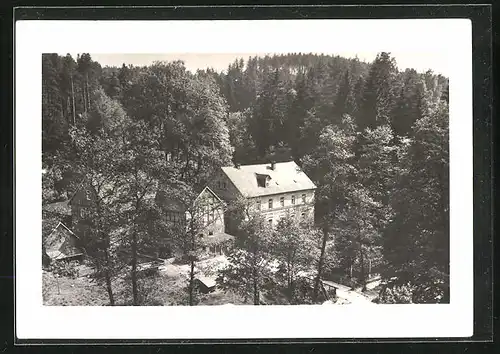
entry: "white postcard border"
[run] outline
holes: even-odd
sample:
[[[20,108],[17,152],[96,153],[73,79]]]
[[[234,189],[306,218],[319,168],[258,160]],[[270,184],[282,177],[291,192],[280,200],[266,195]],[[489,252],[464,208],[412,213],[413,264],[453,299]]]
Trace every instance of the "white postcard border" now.
[[[299,338],[464,337],[473,335],[473,284],[472,115],[472,44],[471,21],[462,19],[413,20],[293,20],[245,21],[17,21],[15,29],[15,81],[16,87],[15,124],[15,189],[16,331],[19,339],[176,339]],[[58,307],[42,305],[41,230],[41,54],[49,52],[60,53],[184,53],[315,52],[340,51],[381,51],[440,52],[449,59],[450,95],[450,197],[451,214],[450,265],[451,303],[443,305],[284,306],[129,307]]]

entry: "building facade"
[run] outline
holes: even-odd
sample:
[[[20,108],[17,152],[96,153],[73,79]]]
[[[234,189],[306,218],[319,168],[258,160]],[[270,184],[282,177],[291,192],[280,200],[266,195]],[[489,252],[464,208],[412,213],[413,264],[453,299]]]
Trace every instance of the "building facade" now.
[[[157,201],[163,208],[167,223],[185,228],[186,232],[195,232],[198,238],[198,242],[202,251],[208,255],[220,255],[226,253],[232,243],[234,237],[226,233],[224,220],[225,210],[225,203],[207,186],[200,192],[191,205],[186,205],[159,192],[157,195]]]
[[[89,227],[90,217],[96,196],[94,190],[88,181],[84,180],[69,199],[68,204],[71,209],[71,223],[74,233],[80,237],[85,244],[88,241],[90,236]]]
[[[311,224],[314,220],[314,197],[316,186],[294,161],[289,162],[222,167],[210,183],[210,187],[224,200],[229,203],[239,198],[245,198],[251,212],[261,214],[273,227],[283,218],[288,215]],[[226,220],[229,229],[233,230],[235,225],[231,225],[231,220]]]

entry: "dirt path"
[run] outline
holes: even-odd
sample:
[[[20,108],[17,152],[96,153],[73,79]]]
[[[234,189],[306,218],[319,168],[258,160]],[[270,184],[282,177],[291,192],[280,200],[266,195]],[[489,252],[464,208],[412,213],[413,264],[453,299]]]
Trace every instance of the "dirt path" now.
[[[351,288],[347,286],[337,283],[330,281],[322,280],[325,284],[336,287],[337,289],[336,293],[339,298],[343,300],[342,303],[349,302],[350,304],[365,305],[372,305],[374,304],[369,297],[368,297],[356,290],[351,290]]]

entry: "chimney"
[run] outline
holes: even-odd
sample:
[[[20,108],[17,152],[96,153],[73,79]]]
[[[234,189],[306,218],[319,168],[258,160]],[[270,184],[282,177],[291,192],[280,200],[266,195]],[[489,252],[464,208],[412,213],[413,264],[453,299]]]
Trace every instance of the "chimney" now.
[[[271,170],[275,170],[276,168],[276,162],[275,161],[271,161]]]

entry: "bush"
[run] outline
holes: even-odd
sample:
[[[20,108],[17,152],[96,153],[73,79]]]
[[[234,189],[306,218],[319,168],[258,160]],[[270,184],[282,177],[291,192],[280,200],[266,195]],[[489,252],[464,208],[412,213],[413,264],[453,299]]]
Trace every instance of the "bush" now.
[[[78,262],[74,261],[69,262],[61,261],[55,261],[51,263],[49,267],[49,271],[56,275],[64,277],[72,278],[76,278],[79,276],[79,272],[77,266],[78,266]]]
[[[378,303],[387,304],[409,304],[413,303],[413,294],[415,287],[409,284],[404,285],[388,287],[384,287],[381,291],[379,295]]]

